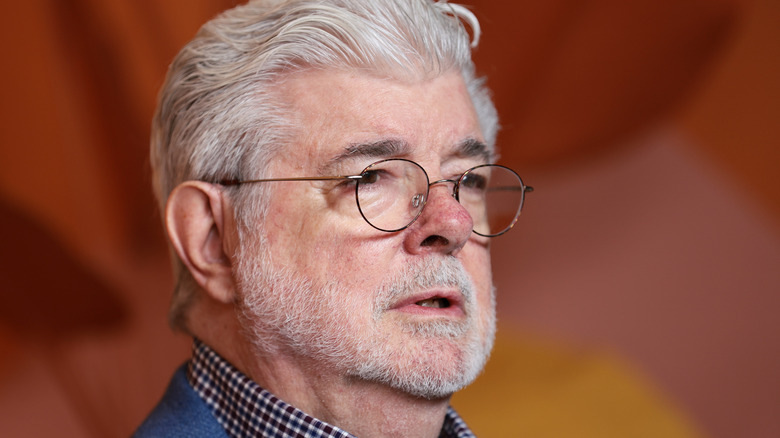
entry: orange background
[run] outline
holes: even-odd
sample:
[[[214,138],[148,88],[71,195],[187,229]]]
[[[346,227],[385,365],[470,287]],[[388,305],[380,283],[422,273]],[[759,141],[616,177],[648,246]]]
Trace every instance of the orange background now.
[[[503,160],[535,187],[517,230],[495,241],[493,253],[501,324],[506,331],[613,353],[627,360],[709,436],[780,436],[780,248],[780,183],[775,179],[780,157],[780,4],[774,0],[470,1],[485,30],[475,61],[494,92],[503,126],[499,139]],[[171,286],[166,249],[151,194],[147,154],[150,119],[167,64],[202,22],[235,2],[224,0],[32,0],[9,2],[1,36],[3,56],[2,142],[0,148],[0,429],[5,436],[127,436],[160,395],[174,367],[188,356],[188,340],[167,330],[166,315]]]

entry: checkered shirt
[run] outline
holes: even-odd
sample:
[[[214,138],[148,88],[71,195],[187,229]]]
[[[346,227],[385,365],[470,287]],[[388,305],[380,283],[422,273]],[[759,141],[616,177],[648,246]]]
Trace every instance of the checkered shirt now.
[[[298,438],[354,438],[354,436],[334,426],[312,417],[284,402],[258,385],[230,364],[204,343],[196,339],[193,345],[193,356],[188,366],[187,377],[196,392],[207,404],[216,418],[230,437],[249,437],[247,436]],[[473,434],[463,421],[453,409],[449,407],[439,438],[474,438]]]

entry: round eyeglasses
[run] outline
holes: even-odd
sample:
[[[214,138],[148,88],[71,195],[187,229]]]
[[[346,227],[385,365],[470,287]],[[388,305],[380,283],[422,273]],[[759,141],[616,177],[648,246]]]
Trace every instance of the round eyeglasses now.
[[[512,228],[520,215],[526,193],[533,191],[532,187],[525,185],[517,173],[508,167],[492,164],[483,164],[470,168],[455,179],[441,179],[431,183],[425,170],[417,163],[407,159],[393,158],[375,162],[366,167],[359,175],[341,176],[303,177],[220,181],[224,185],[237,185],[251,183],[285,181],[354,180],[356,202],[360,213],[366,222],[377,230],[388,232],[397,232],[409,227],[421,214],[427,203],[431,185],[453,183],[452,196],[466,209],[473,221],[473,232],[484,237],[493,237],[503,234]]]

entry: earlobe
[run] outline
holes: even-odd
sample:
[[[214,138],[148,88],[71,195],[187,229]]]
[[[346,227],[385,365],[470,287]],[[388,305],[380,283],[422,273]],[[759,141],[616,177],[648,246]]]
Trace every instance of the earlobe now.
[[[168,235],[176,252],[195,280],[211,298],[224,303],[233,302],[235,295],[235,291],[232,273],[231,259],[226,252],[226,244],[231,239],[225,234],[233,231],[226,228],[226,205],[219,188],[211,184],[199,181],[187,181],[176,187],[171,193],[167,202],[165,216]]]

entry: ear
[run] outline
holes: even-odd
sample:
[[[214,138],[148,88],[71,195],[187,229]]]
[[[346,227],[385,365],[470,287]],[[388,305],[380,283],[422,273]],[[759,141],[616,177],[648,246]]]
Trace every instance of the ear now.
[[[226,251],[230,248],[232,228],[232,213],[219,188],[211,184],[200,181],[187,181],[176,187],[171,193],[167,202],[165,215],[167,232],[174,248],[182,262],[188,269],[195,280],[213,299],[225,303],[231,303],[235,297],[235,286],[232,274],[231,258]]]

